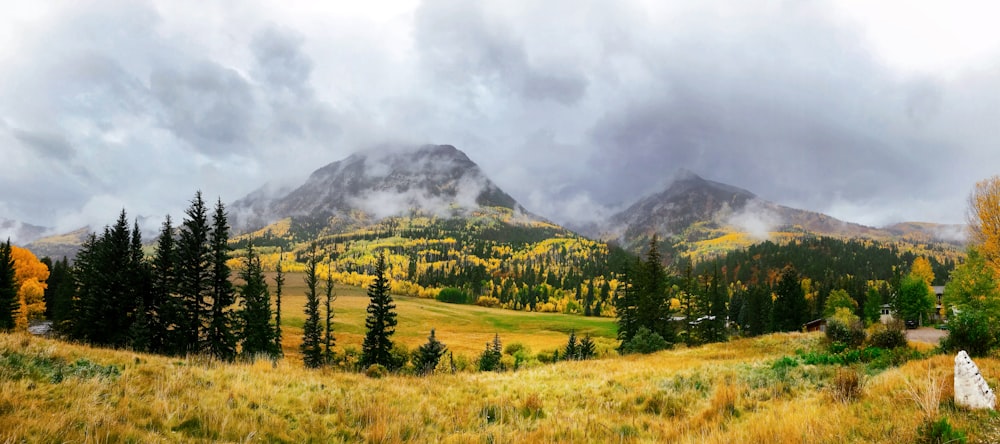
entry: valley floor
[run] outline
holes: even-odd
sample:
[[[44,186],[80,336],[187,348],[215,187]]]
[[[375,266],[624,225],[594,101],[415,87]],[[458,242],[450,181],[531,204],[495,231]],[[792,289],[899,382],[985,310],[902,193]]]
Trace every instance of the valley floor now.
[[[90,348],[21,334],[0,334],[0,443],[31,442],[597,442],[767,443],[914,442],[924,417],[947,416],[953,426],[968,431],[971,442],[997,442],[1000,422],[995,414],[957,410],[949,400],[953,359],[942,354],[863,377],[862,393],[854,400],[838,401],[832,382],[839,366],[778,365],[779,359],[817,349],[822,338],[816,334],[778,334],[644,356],[610,357],[594,361],[557,363],[514,372],[441,374],[429,377],[394,376],[378,379],[333,370],[309,371],[292,359],[228,365],[196,358],[182,359]],[[983,358],[978,363],[992,386],[997,386],[1000,360]]]

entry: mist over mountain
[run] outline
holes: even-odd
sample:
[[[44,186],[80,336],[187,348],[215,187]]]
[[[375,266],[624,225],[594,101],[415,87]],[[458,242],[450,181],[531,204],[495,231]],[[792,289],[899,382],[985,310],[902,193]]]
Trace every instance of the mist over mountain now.
[[[45,234],[48,229],[43,227],[4,218],[0,218],[0,241],[5,241],[8,239],[15,243],[27,243],[39,238]]]
[[[843,238],[898,239],[915,242],[932,242],[958,245],[964,240],[962,227],[925,223],[901,223],[882,229],[845,221],[820,213],[783,206],[763,199],[748,190],[703,178],[690,171],[682,169],[678,171],[672,183],[662,191],[643,198],[599,225],[587,227],[586,234],[615,242],[634,252],[643,249],[653,235],[683,251],[698,243],[719,239],[734,233],[741,235],[742,243],[726,245],[729,249],[773,239],[776,234],[829,236]]]
[[[256,228],[286,217],[330,218],[335,217],[364,217],[376,220],[388,217],[416,213],[441,217],[468,215],[470,211],[486,207],[506,208],[520,215],[532,217],[522,206],[490,180],[476,164],[463,152],[450,145],[426,145],[414,148],[393,148],[357,153],[342,160],[333,162],[314,171],[302,185],[288,192],[262,188],[235,202],[229,208],[236,227]]]

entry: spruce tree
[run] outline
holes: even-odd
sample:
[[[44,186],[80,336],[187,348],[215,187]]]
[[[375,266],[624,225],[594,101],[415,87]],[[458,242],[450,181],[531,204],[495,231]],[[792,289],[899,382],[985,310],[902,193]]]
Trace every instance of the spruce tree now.
[[[48,281],[48,287],[46,290],[46,305],[47,315],[53,324],[53,328],[59,332],[65,332],[64,323],[70,318],[75,287],[73,272],[68,262],[68,258],[65,255],[62,259],[53,263],[53,268]]]
[[[153,320],[149,308],[151,301],[151,271],[142,251],[142,239],[137,220],[134,220],[130,246],[129,279],[129,288],[134,309],[127,341],[133,350],[145,352],[151,351],[152,341]]]
[[[637,311],[636,295],[632,281],[632,274],[627,269],[619,285],[616,290],[616,296],[614,300],[617,316],[617,338],[620,342],[619,350],[622,350],[622,346],[632,339],[640,327],[638,320]]]
[[[283,254],[283,250],[279,248],[279,257],[276,265],[275,286],[274,335],[273,333],[275,353],[277,357],[283,356],[282,338],[281,317],[283,287],[285,280],[282,266]]]
[[[181,348],[177,353],[197,353],[207,349],[207,327],[210,320],[208,299],[212,292],[212,252],[209,245],[210,228],[208,224],[207,210],[199,190],[186,211],[186,217],[181,226],[178,242],[177,273],[177,290],[182,303],[178,332],[183,338],[180,342]]]
[[[362,353],[359,363],[364,369],[377,363],[391,369],[394,365],[391,352],[393,345],[391,339],[397,324],[395,309],[386,272],[385,254],[383,250],[377,258],[374,275],[374,280],[368,288],[369,304],[367,308],[366,327],[367,332],[362,345]]]
[[[271,321],[271,308],[268,287],[263,272],[260,258],[254,249],[252,238],[248,243],[246,255],[243,259],[243,266],[238,276],[244,283],[238,288],[243,307],[240,313],[242,331],[241,353],[250,359],[260,355],[268,355],[273,358],[275,354],[275,346]]]
[[[577,360],[579,356],[579,352],[577,340],[575,333],[575,330],[571,330],[567,344],[564,350],[563,355],[565,360]]]
[[[15,321],[19,307],[18,292],[15,271],[15,266],[12,254],[12,247],[9,237],[5,243],[0,244],[0,331],[7,331],[12,330],[15,326]]]
[[[156,252],[152,264],[151,295],[148,310],[152,318],[151,323],[152,327],[150,348],[157,352],[170,354],[183,353],[186,349],[186,340],[182,333],[181,328],[185,323],[185,313],[183,303],[178,294],[177,259],[177,252],[171,216],[167,215],[161,227]]]
[[[442,343],[436,339],[435,330],[431,329],[427,342],[419,347],[414,356],[414,363],[416,370],[419,374],[429,374],[434,372],[443,355],[447,351],[447,347]]]
[[[491,343],[487,343],[484,351],[480,356],[478,362],[478,369],[481,371],[499,371],[503,370],[501,361],[502,355],[502,345],[498,333],[497,333]]]
[[[776,295],[772,308],[774,331],[798,331],[807,320],[808,308],[797,270],[789,266],[784,269],[775,291]]]
[[[593,280],[591,280],[587,288],[587,292],[583,299],[584,309],[584,316],[591,316],[594,314],[592,310],[592,306],[594,303],[594,299],[595,288],[593,284]]]
[[[317,265],[318,261],[315,250],[312,250],[308,260],[304,279],[306,287],[305,321],[303,327],[303,341],[300,347],[304,364],[308,368],[317,368],[323,365],[324,361],[321,340],[321,334],[319,305]]]
[[[207,337],[209,354],[222,361],[231,361],[235,357],[236,351],[235,316],[233,309],[235,301],[235,292],[231,280],[231,271],[227,263],[230,249],[228,244],[229,236],[229,228],[225,209],[220,197],[217,203],[213,216],[210,240],[211,260],[210,271],[211,298],[209,308],[209,320]]]
[[[327,278],[325,284],[325,325],[323,340],[324,346],[324,350],[323,354],[325,362],[332,363],[334,356],[333,347],[335,344],[335,340],[332,329],[332,325],[334,314],[332,307],[332,302],[337,299],[334,290],[334,286],[332,272],[332,260],[327,260]]]
[[[577,348],[577,353],[580,360],[585,360],[592,359],[596,354],[596,346],[589,334],[587,334],[580,342],[579,346]]]

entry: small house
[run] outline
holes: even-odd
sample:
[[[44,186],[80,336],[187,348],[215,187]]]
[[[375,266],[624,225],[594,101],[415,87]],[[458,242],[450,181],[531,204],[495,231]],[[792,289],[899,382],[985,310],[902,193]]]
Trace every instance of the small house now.
[[[817,331],[824,332],[826,331],[827,320],[822,318],[807,322],[804,326],[807,332],[813,332]]]

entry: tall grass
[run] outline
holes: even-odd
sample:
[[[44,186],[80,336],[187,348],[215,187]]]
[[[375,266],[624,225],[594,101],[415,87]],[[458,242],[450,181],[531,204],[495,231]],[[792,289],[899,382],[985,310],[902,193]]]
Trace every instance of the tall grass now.
[[[951,370],[951,357],[938,356],[905,364],[870,377],[860,398],[838,403],[829,393],[835,371],[824,366],[799,365],[778,370],[774,364],[780,357],[819,347],[818,335],[779,334],[645,356],[611,357],[594,361],[557,363],[514,372],[440,374],[428,377],[390,375],[380,380],[334,370],[306,371],[296,359],[225,364],[201,358],[172,358],[92,348],[14,334],[1,334],[0,360],[20,355],[17,373],[5,363],[0,371],[0,442],[407,442],[766,442],[770,443],[913,442],[925,409],[908,397],[910,386],[930,374],[943,379]],[[988,414],[959,410],[938,398],[954,426],[968,431],[971,437],[987,435],[996,420]],[[104,371],[69,372],[60,380],[43,367],[69,366],[82,360]],[[993,358],[977,362],[989,381],[995,385],[1000,363]]]

